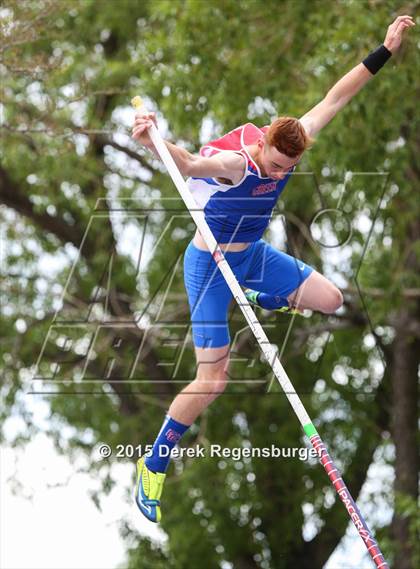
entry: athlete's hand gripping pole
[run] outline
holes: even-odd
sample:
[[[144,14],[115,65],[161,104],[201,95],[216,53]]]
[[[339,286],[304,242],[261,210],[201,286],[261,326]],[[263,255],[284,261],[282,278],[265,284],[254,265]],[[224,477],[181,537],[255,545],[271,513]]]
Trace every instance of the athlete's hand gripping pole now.
[[[378,546],[347,488],[339,472],[327,451],[325,446],[310,419],[302,403],[278,358],[276,349],[270,343],[254,312],[248,302],[235,276],[225,258],[206,221],[203,210],[199,209],[163,140],[156,127],[153,123],[148,129],[150,137],[160,157],[187,207],[218,267],[222,273],[234,297],[241,309],[258,342],[267,361],[271,367],[313,447],[317,452],[321,462],[340,498],[343,502],[349,514],[377,567],[384,569],[390,569]],[[139,111],[144,107],[141,98],[136,95],[131,102],[134,108]]]

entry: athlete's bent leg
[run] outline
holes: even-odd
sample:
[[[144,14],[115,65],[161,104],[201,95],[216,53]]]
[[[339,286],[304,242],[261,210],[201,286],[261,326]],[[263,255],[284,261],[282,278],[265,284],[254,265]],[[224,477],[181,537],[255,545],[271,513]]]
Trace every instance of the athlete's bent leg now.
[[[321,274],[314,270],[309,276],[298,288],[288,295],[287,299],[290,305],[301,310],[306,309],[314,310],[329,314],[333,313],[341,307],[343,303],[343,296],[340,290],[334,284]]]
[[[301,310],[306,308],[326,313],[333,313],[343,304],[343,296],[337,287],[317,271],[302,261],[274,248],[263,240],[256,243],[256,252],[253,263],[243,284],[251,289],[247,294],[251,301],[255,292],[255,299],[253,303],[268,310],[277,310],[287,306]]]

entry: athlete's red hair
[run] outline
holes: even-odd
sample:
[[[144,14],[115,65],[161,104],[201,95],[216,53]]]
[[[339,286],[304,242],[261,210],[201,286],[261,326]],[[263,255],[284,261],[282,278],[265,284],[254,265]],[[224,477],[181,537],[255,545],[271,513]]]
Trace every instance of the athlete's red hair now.
[[[275,147],[279,152],[291,158],[294,158],[298,156],[314,142],[312,138],[307,134],[304,128],[298,119],[290,117],[278,117],[270,126],[266,134],[265,139],[268,144]]]

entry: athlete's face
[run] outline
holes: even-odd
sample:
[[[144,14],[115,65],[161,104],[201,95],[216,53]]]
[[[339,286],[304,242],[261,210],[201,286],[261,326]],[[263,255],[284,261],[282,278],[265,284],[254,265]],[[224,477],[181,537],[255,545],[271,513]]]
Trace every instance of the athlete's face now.
[[[281,153],[274,147],[269,145],[262,140],[257,144],[260,148],[260,159],[263,171],[264,171],[265,175],[273,179],[282,180],[287,174],[290,169],[299,162],[302,154],[294,158],[291,158]]]

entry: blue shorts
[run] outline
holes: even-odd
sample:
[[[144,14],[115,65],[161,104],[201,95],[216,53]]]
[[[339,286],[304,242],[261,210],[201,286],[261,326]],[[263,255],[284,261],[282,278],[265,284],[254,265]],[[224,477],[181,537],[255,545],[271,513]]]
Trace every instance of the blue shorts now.
[[[224,346],[230,343],[228,320],[228,309],[233,296],[221,272],[217,266],[210,252],[200,250],[190,241],[184,256],[184,280],[190,306],[194,346],[199,347],[214,348]],[[310,275],[313,269],[301,261],[274,248],[261,239],[252,243],[244,251],[223,253],[240,285],[257,291],[284,298],[297,289]]]

